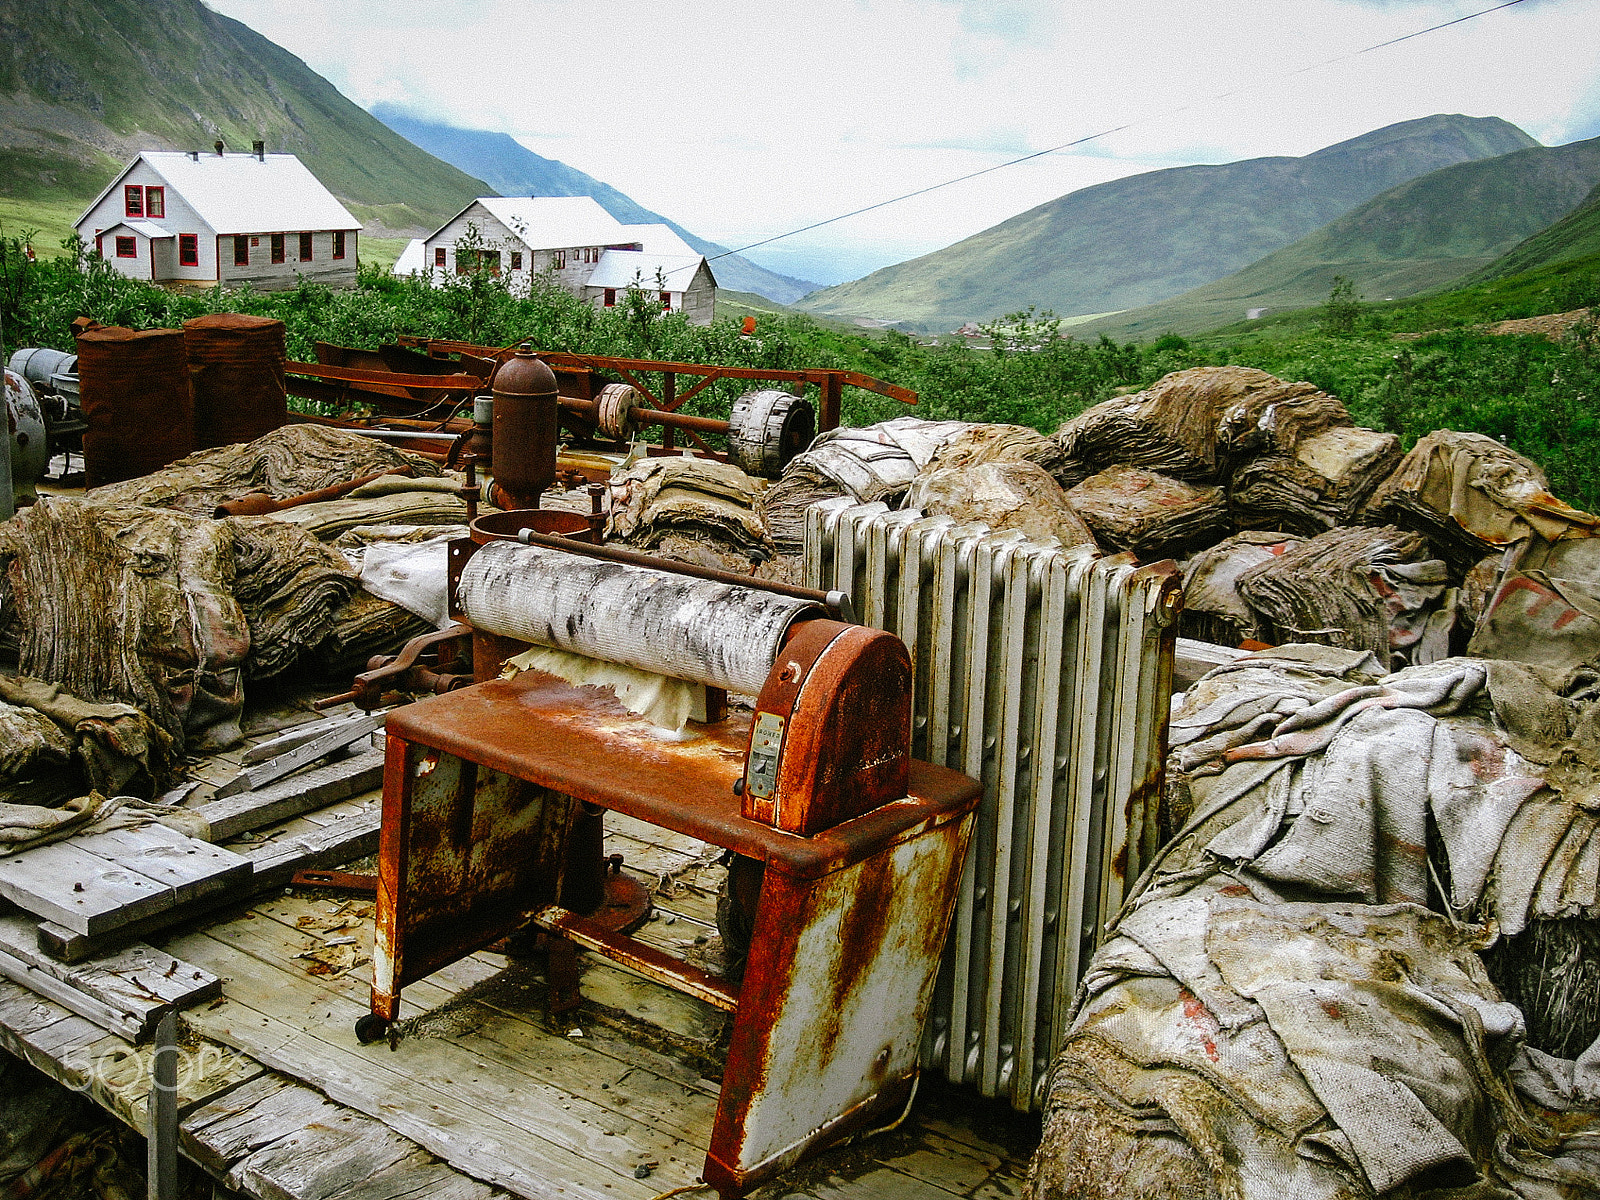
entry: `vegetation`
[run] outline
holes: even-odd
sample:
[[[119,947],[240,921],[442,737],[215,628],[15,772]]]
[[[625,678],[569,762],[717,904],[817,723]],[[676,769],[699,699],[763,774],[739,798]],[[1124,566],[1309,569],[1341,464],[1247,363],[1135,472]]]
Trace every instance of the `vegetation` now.
[[[439,288],[364,267],[357,288],[338,292],[310,282],[280,294],[218,290],[183,295],[124,277],[70,238],[65,255],[28,261],[20,238],[0,239],[0,334],[8,349],[30,345],[70,348],[70,321],[80,315],[139,328],[170,326],[210,311],[242,311],[284,320],[291,359],[312,359],[314,340],[371,348],[403,334],[460,339],[496,347],[528,340],[538,349],[770,368],[847,368],[917,390],[917,408],[855,389],[845,391],[844,420],[857,426],[901,415],[1019,423],[1049,431],[1098,400],[1145,386],[1174,369],[1235,363],[1314,383],[1344,400],[1360,423],[1393,430],[1409,444],[1434,428],[1447,427],[1498,436],[1545,467],[1559,496],[1590,511],[1600,506],[1600,343],[1591,321],[1558,343],[1527,336],[1491,336],[1474,327],[1495,320],[1570,309],[1600,301],[1600,255],[1422,300],[1384,304],[1343,297],[1349,327],[1329,328],[1327,305],[1190,339],[1170,334],[1145,344],[1073,339],[1050,312],[1024,311],[992,323],[984,330],[993,348],[957,343],[931,345],[895,330],[873,338],[796,315],[745,309],[706,328],[660,312],[647,293],[609,310],[596,310],[547,279],[536,281],[531,297],[514,297],[490,270],[451,277]],[[689,411],[723,415],[743,384],[724,380],[693,399]],[[753,335],[741,333],[745,315],[756,317]]]

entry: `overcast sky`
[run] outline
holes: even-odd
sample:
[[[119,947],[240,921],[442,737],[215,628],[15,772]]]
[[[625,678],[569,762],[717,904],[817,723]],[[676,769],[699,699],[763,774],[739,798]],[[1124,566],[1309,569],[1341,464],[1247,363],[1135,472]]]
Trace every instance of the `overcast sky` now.
[[[535,152],[581,169],[701,235],[737,248],[878,201],[1124,124],[1133,128],[756,250],[750,256],[777,269],[831,283],[947,245],[1032,206],[1087,185],[1152,168],[1309,152],[1381,126],[1438,112],[1504,117],[1548,145],[1600,135],[1600,0],[1535,0],[1327,67],[1316,64],[1491,6],[1497,0],[1149,0],[1119,4],[1060,0],[650,0],[206,0],[299,56],[361,106],[388,100],[430,120],[510,133]]]

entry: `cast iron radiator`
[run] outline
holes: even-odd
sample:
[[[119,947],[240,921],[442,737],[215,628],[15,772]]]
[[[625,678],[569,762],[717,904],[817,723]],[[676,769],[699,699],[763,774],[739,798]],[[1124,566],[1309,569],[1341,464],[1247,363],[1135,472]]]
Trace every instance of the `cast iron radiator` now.
[[[1158,847],[1157,825],[1180,593],[1178,571],[1171,561],[1141,567],[1132,556],[1029,542],[1020,535],[843,498],[815,504],[805,512],[805,586],[848,592],[862,623],[897,634],[909,647],[913,664],[913,756],[981,778],[984,795],[923,1044],[922,1065],[1024,1110],[1039,1107],[1047,1068],[1064,1037],[1078,982],[1103,928]]]

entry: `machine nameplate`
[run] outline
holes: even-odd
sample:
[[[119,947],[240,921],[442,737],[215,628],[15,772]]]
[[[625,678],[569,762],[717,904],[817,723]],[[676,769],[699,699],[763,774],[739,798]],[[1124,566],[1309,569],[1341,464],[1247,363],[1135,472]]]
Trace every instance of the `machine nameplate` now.
[[[775,795],[777,769],[785,722],[784,717],[768,712],[760,712],[757,717],[752,734],[744,794],[760,799],[769,800]]]

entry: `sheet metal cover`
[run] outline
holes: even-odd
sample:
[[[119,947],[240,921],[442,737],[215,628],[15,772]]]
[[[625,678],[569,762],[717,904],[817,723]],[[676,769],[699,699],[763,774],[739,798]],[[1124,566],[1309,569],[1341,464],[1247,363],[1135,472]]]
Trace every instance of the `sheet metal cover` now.
[[[480,549],[463,570],[457,591],[464,616],[477,629],[750,695],[758,694],[767,677],[789,626],[800,616],[824,615],[821,607],[811,601],[533,546],[498,541]]]

